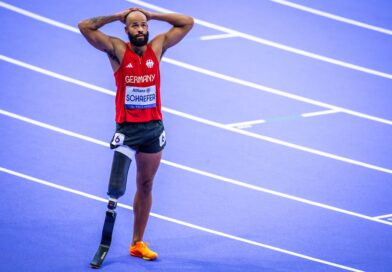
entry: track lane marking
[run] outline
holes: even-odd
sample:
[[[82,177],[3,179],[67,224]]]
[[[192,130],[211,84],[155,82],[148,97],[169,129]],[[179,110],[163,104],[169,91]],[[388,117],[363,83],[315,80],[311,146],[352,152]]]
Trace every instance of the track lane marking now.
[[[382,215],[373,217],[373,218],[378,219],[384,219],[390,217],[392,217],[392,213],[390,214]]]
[[[203,40],[209,40],[224,39],[236,37],[239,37],[237,36],[232,34],[226,33],[222,34],[211,35],[201,36],[200,39]]]
[[[339,113],[340,111],[336,109],[330,109],[332,110],[327,110],[314,112],[304,113],[300,115],[303,117],[313,117],[317,116],[330,114]]]
[[[206,27],[226,33],[234,35],[248,40],[268,46],[280,49],[288,52],[303,56],[321,61],[357,71],[389,79],[392,79],[392,74],[387,73],[361,66],[352,64],[347,62],[336,59],[293,47],[269,40],[258,37],[225,27],[221,26],[198,19],[195,19],[195,23]],[[149,3],[144,1],[136,0],[124,0],[150,9],[156,11],[164,13],[171,13],[176,12]]]
[[[255,83],[219,73],[203,68],[172,59],[163,56],[162,61],[168,63],[193,71],[230,82],[252,88],[269,93],[289,98],[295,100],[314,105],[326,108],[338,110],[347,114],[366,119],[382,123],[389,125],[392,125],[392,120],[390,120],[347,109],[304,97],[297,95],[281,90]],[[10,10],[43,22],[49,24],[68,30],[68,28],[74,29],[71,31],[80,34],[78,29],[53,20],[33,13],[33,14],[37,16],[29,16],[30,12],[11,5],[0,2],[0,6],[7,8]],[[65,26],[67,27],[62,27],[61,25]]]
[[[328,18],[334,20],[349,24],[359,27],[389,35],[392,35],[392,30],[372,25],[355,20],[340,16],[327,12],[322,11],[314,8],[312,8],[285,0],[270,0],[270,1],[296,9],[300,10],[320,16]]]
[[[181,220],[170,217],[152,212],[150,212],[150,216],[166,221],[194,229],[211,234],[237,241],[267,249],[304,259],[315,262],[339,268],[344,270],[358,272],[364,272],[364,271],[335,263],[316,258],[284,249],[247,239],[233,235],[223,232],[204,227]],[[109,200],[100,197],[65,186],[59,185],[55,183],[34,177],[6,168],[0,166],[0,171],[35,183],[43,185],[63,191],[95,200],[105,203]],[[133,210],[132,206],[120,203],[118,203],[118,206],[129,210]]]
[[[227,127],[234,127],[240,129],[249,128],[253,126],[253,125],[266,123],[266,120],[260,119],[256,120],[246,121],[238,122],[234,123],[226,124]]]
[[[269,122],[273,122],[278,119],[285,118],[292,118],[303,117],[305,118],[318,116],[337,113],[340,111],[333,109],[331,110],[326,110],[314,112],[304,113],[299,115],[285,116],[279,117],[274,117],[264,120],[265,119],[261,119],[246,121],[239,122],[227,124],[225,125],[229,127],[234,127],[239,129],[250,128],[254,125],[263,124]]]
[[[191,167],[162,159],[161,163],[189,172],[208,177],[213,179],[245,188],[269,194],[299,202],[309,205],[318,207],[356,217],[392,226],[392,222],[387,222],[373,217],[350,211],[303,198],[287,194],[257,186],[249,184],[248,183],[218,175]],[[29,118],[24,116],[0,109],[0,114],[21,121],[69,136],[106,147],[110,147],[109,143],[87,136],[68,130]]]
[[[298,150],[328,158],[356,165],[370,169],[387,173],[392,175],[392,169],[386,168],[355,160],[341,156],[326,152],[287,142],[285,141],[255,133],[232,127],[214,121],[199,117],[173,109],[162,107],[162,111],[184,118],[211,126],[229,131],[246,136],[254,138]],[[56,78],[99,92],[114,96],[115,96],[115,92],[78,80],[56,73],[50,71],[30,64],[25,63],[15,59],[0,55],[0,59],[7,62]]]

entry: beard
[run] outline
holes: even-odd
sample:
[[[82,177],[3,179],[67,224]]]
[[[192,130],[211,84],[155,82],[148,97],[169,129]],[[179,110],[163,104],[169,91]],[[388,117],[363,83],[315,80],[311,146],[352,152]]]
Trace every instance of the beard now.
[[[144,38],[142,40],[138,39],[138,36],[141,34],[133,35],[133,36],[129,33],[128,32],[128,37],[131,44],[137,46],[143,46],[147,44],[149,39],[149,33],[147,30],[147,32],[144,36],[143,34]]]

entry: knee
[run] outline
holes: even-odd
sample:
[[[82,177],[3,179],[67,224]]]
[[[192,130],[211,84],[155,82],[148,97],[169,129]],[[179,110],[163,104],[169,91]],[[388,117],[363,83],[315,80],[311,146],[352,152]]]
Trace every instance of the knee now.
[[[153,179],[144,179],[138,182],[138,193],[144,196],[151,194],[153,185]]]

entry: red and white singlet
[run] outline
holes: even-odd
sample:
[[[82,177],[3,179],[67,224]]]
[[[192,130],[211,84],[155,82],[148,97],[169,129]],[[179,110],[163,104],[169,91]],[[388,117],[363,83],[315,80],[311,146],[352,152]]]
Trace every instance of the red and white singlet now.
[[[128,43],[121,65],[114,73],[117,89],[116,97],[115,101],[116,105],[116,123],[131,122],[147,122],[153,120],[162,120],[160,92],[160,77],[159,62],[155,54],[150,45],[147,45],[147,48],[142,57],[130,50],[130,44]]]

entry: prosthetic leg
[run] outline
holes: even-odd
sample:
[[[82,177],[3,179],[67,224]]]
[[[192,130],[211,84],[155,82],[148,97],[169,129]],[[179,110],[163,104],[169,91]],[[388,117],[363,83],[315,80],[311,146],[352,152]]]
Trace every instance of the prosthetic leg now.
[[[108,190],[109,200],[102,232],[101,242],[97,251],[93,259],[89,265],[93,268],[100,268],[109,250],[111,244],[114,225],[116,217],[116,212],[117,200],[125,193],[127,180],[128,172],[132,159],[134,154],[130,154],[131,149],[121,146],[121,148],[117,148],[114,153],[111,173]]]
[[[111,243],[113,230],[116,217],[116,212],[113,210],[116,208],[117,204],[117,200],[115,199],[109,199],[108,208],[106,212],[106,214],[103,228],[101,242],[97,251],[93,259],[90,264],[91,268],[100,268],[109,250]]]

